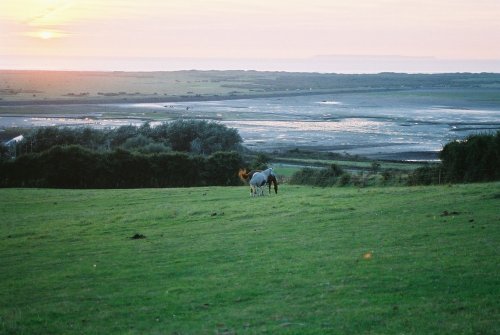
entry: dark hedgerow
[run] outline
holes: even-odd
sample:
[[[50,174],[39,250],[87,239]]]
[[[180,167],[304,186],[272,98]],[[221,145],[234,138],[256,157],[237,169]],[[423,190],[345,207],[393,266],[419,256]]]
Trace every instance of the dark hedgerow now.
[[[131,188],[154,187],[185,187],[211,185],[239,185],[237,174],[238,170],[242,165],[243,160],[240,154],[235,152],[224,152],[216,153],[208,157],[176,152],[171,153],[145,154],[127,151],[120,149],[109,152],[95,152],[79,146],[56,146],[45,152],[24,155],[14,160],[6,160],[0,161],[0,187],[41,187],[64,188]]]
[[[244,165],[240,153],[242,140],[237,130],[215,122],[192,120],[179,120],[171,122],[165,122],[153,128],[147,123],[141,126],[124,126],[113,129],[72,128],[68,127],[47,127],[37,128],[26,134],[23,141],[17,144],[13,154],[2,148],[0,152],[0,187],[46,187],[69,188],[128,188],[151,187],[184,187],[210,185],[239,185],[237,174],[239,168]]]

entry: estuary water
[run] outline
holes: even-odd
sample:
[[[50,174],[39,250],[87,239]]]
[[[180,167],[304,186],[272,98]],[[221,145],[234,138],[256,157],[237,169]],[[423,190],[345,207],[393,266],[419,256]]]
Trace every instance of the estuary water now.
[[[76,106],[67,107],[63,105],[43,106],[48,112],[35,115],[0,115],[0,126],[85,125],[100,127],[112,127],[128,124],[138,125],[146,121],[160,122],[180,118],[216,120],[230,127],[237,128],[247,147],[261,151],[269,151],[298,148],[321,150],[365,156],[378,159],[431,160],[437,158],[437,153],[445,143],[476,133],[490,133],[500,130],[500,104],[498,99],[483,99],[484,95],[451,91],[430,92],[400,91],[392,92],[352,93],[249,99],[172,103],[129,103],[106,105],[81,106],[85,113],[75,114]],[[72,114],[65,114],[65,108],[71,108]]]
[[[186,113],[194,117],[202,117],[219,120],[227,126],[237,128],[244,140],[245,145],[254,149],[269,151],[287,148],[303,148],[361,155],[381,159],[431,160],[436,158],[443,145],[451,140],[460,139],[475,133],[487,133],[500,130],[500,106],[493,103],[480,103],[456,94],[442,96],[428,95],[424,92],[416,95],[399,92],[377,93],[323,95],[203,102],[176,104],[143,104],[134,107],[174,109],[186,109]]]

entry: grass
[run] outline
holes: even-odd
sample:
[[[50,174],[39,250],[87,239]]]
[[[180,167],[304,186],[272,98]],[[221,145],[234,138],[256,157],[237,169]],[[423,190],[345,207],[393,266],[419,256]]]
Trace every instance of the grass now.
[[[366,188],[313,188],[283,185],[278,196],[250,198],[247,187],[121,190],[66,190],[0,189],[0,265],[0,333],[5,334],[257,334],[496,334],[500,333],[498,247],[500,243],[498,201],[500,197],[500,183],[430,187]],[[144,234],[144,239],[130,239],[136,234]]]

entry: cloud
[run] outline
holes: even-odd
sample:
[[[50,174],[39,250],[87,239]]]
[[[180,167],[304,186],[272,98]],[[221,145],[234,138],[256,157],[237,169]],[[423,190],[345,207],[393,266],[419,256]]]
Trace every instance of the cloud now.
[[[28,19],[26,23],[33,26],[47,26],[52,25],[56,22],[60,22],[64,20],[65,11],[70,8],[72,4],[69,0],[60,4],[55,7],[49,7],[45,9],[43,13],[29,19]]]

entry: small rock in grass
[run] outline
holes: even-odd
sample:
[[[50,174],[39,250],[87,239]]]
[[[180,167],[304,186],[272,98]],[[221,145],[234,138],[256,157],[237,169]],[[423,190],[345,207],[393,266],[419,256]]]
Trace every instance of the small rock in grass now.
[[[372,258],[373,256],[372,252],[368,252],[364,254],[363,257],[364,259],[368,259],[367,260]]]

